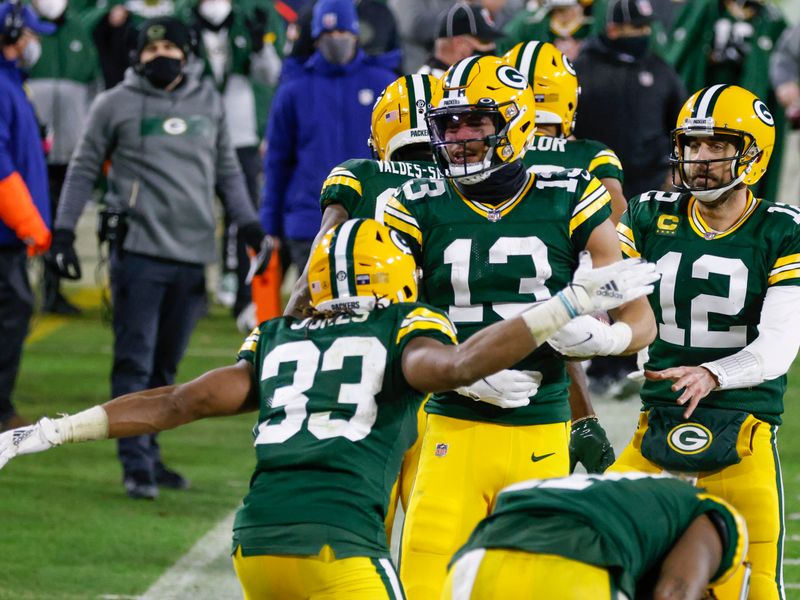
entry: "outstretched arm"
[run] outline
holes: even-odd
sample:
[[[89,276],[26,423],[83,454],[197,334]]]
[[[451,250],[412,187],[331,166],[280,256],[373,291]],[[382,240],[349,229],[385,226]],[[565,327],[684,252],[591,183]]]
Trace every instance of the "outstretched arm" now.
[[[256,409],[258,405],[257,388],[253,386],[253,367],[244,360],[235,365],[213,370],[188,383],[131,393],[73,415],[54,419],[44,418],[33,425],[16,429],[0,434],[0,468],[17,455],[40,452],[64,443],[133,436],[169,429],[206,417],[231,415]]]

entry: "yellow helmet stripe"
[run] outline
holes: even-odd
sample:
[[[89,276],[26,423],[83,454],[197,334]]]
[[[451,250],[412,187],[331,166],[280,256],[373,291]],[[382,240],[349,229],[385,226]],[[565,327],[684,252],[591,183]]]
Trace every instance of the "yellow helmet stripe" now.
[[[332,298],[352,297],[356,295],[356,290],[353,260],[353,249],[358,230],[364,221],[361,219],[345,221],[335,232],[329,245],[334,251],[329,252]]]

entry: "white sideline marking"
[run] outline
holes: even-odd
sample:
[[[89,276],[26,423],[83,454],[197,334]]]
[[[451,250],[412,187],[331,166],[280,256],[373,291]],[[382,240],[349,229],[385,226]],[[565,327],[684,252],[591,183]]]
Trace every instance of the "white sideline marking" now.
[[[220,521],[168,570],[141,596],[139,600],[223,600],[243,598],[233,569],[230,556],[230,543],[235,510]]]
[[[794,558],[785,558],[783,562],[784,562],[785,565],[800,565],[800,559]]]

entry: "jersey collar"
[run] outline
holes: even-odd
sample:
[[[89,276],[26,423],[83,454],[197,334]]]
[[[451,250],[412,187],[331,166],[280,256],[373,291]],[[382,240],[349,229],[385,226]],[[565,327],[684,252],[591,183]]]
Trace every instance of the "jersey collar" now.
[[[730,235],[744,224],[753,213],[760,203],[760,199],[754,197],[751,191],[748,188],[746,205],[742,214],[739,218],[731,227],[724,231],[717,231],[708,226],[701,216],[697,199],[692,197],[689,202],[688,209],[690,225],[697,235],[707,240],[712,240],[721,238]]]
[[[530,173],[524,186],[513,196],[509,199],[497,205],[492,205],[470,200],[464,196],[458,188],[452,181],[448,180],[448,183],[452,188],[460,199],[472,210],[483,217],[492,222],[498,221],[505,216],[518,204],[531,188],[535,178],[535,174]]]

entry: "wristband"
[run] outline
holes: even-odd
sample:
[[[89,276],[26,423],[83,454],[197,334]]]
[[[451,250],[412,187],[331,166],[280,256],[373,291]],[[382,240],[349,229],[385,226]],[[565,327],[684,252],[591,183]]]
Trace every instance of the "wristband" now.
[[[59,437],[58,444],[66,443],[106,439],[108,438],[108,416],[104,409],[98,405],[74,415],[68,415],[53,421]]]
[[[538,344],[543,343],[573,318],[575,309],[562,292],[555,296],[527,310],[520,315]]]

